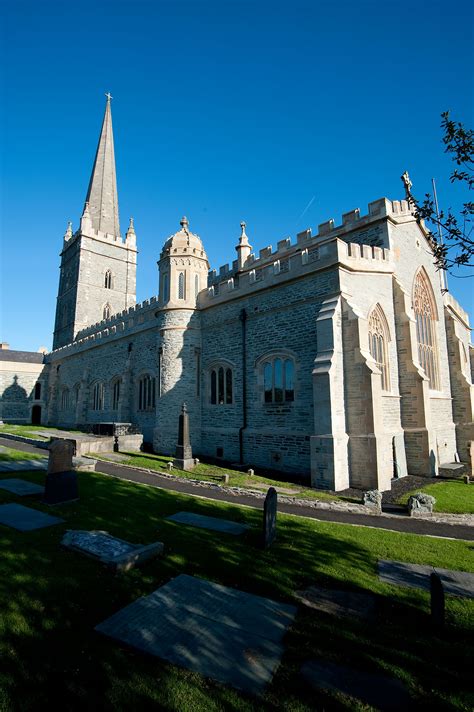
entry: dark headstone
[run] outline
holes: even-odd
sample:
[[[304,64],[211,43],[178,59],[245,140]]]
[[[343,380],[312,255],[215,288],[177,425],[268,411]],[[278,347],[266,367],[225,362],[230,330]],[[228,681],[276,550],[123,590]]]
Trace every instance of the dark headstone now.
[[[431,609],[431,619],[435,630],[441,630],[444,628],[445,616],[445,597],[443,585],[441,578],[437,573],[433,572],[430,576],[430,587]]]
[[[74,440],[61,439],[53,439],[48,447],[49,453],[48,472],[45,483],[45,487],[44,502],[48,504],[57,504],[79,499],[77,478],[77,474],[73,469],[72,461],[76,448],[76,444]]]
[[[189,416],[187,412],[187,408],[185,403],[183,402],[182,411],[179,417],[178,440],[174,462],[174,466],[180,469],[188,471],[193,469],[195,465],[192,453],[189,431]]]
[[[275,488],[269,487],[264,504],[263,529],[263,544],[264,548],[269,548],[272,544],[276,537],[277,502],[278,497]]]

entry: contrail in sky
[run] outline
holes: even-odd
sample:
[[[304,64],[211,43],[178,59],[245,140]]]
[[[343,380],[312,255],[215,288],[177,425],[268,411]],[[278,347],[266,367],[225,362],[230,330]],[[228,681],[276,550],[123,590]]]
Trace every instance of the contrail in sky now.
[[[308,203],[298,218],[298,221],[302,219],[302,218],[306,213],[309,209],[314,201],[316,196],[314,194],[313,196]]]

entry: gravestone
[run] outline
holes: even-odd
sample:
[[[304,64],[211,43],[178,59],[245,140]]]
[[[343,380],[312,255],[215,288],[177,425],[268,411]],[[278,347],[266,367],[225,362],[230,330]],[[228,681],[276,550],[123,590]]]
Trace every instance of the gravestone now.
[[[182,406],[182,411],[179,417],[178,440],[174,462],[174,466],[182,470],[189,471],[193,469],[195,465],[194,459],[193,459],[189,433],[189,417],[185,402]]]
[[[164,546],[160,541],[147,545],[137,545],[115,537],[103,531],[92,531],[68,530],[64,536],[61,543],[65,547],[77,551],[97,560],[116,571],[127,571],[163,554]]]
[[[277,502],[278,500],[278,496],[274,487],[269,487],[264,504],[263,529],[263,544],[264,548],[269,548],[272,544],[276,537]]]
[[[436,500],[433,496],[420,492],[414,495],[409,497],[408,504],[408,512],[410,516],[421,516],[429,514],[432,514],[435,503],[436,505]]]
[[[229,520],[212,517],[189,512],[180,512],[169,516],[165,519],[178,523],[205,529],[213,530],[219,532],[239,536],[249,529],[248,525],[242,524]]]
[[[25,496],[43,494],[44,490],[44,487],[22,479],[10,478],[12,479],[4,479],[0,480],[0,488],[18,496]]]
[[[443,585],[441,578],[436,572],[430,573],[430,593],[431,615],[431,620],[434,628],[439,631],[444,628],[445,616],[445,597]]]
[[[74,440],[62,439],[52,439],[48,447],[49,452],[48,471],[45,483],[45,487],[44,502],[48,504],[58,504],[79,499],[77,478],[77,474],[73,469],[73,465],[72,461],[76,448],[76,444]]]
[[[371,509],[375,513],[381,513],[382,509],[382,494],[379,490],[375,489],[374,490],[370,490],[364,493],[363,498],[363,504]]]

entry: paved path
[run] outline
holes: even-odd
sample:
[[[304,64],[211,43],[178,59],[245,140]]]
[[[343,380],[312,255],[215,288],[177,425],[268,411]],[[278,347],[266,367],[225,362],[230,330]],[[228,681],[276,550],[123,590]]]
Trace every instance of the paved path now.
[[[347,524],[367,526],[395,531],[474,541],[474,527],[433,522],[401,516],[382,517],[371,515],[364,515],[328,510],[321,510],[303,506],[279,502],[278,509],[282,512],[324,521],[329,521]],[[153,486],[163,489],[189,495],[198,496],[237,505],[244,505],[263,510],[263,499],[239,494],[232,495],[217,488],[206,488],[195,485],[185,480],[173,480],[158,474],[150,474],[141,470],[123,467],[116,463],[101,461],[96,463],[96,471],[122,479]],[[0,438],[0,444],[9,447],[27,452],[44,453],[44,451],[29,444],[4,439]]]

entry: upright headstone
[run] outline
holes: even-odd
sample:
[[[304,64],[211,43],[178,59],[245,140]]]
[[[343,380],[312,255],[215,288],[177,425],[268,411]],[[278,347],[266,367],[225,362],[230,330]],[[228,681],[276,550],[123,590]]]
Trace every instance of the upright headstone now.
[[[79,499],[77,478],[77,474],[73,469],[72,460],[76,450],[76,444],[74,440],[61,439],[52,439],[48,447],[49,451],[48,471],[45,483],[44,501],[48,504],[57,504]]]
[[[263,529],[263,544],[264,548],[269,548],[272,544],[276,537],[277,502],[278,497],[275,488],[269,487],[264,504]]]
[[[431,619],[435,630],[441,630],[444,628],[445,616],[445,597],[443,585],[439,574],[434,572],[430,574],[430,585],[431,607]]]
[[[183,402],[182,411],[179,417],[178,440],[175,458],[173,463],[176,468],[187,471],[194,469],[195,463],[192,454],[189,431],[189,417],[185,403]]]

